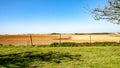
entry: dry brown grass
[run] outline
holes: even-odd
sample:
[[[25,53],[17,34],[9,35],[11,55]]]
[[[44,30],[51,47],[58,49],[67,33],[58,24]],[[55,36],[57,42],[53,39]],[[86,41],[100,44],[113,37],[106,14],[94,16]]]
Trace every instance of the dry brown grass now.
[[[30,35],[26,35],[28,34],[24,35],[0,35],[0,44],[6,44],[21,45],[30,45]],[[56,42],[60,42],[60,35],[55,35],[41,34],[35,34],[33,35],[32,36],[33,44],[36,45],[43,45],[50,44]],[[62,35],[61,40],[63,42],[75,42],[79,43],[84,42],[90,42],[90,35]],[[119,42],[120,38],[120,35],[91,35],[91,40],[92,38],[91,42]]]

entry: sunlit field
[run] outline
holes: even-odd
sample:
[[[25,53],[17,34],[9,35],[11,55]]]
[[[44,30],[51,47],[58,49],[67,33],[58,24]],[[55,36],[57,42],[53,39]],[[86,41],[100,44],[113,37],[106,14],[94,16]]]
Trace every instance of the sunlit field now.
[[[120,0],[0,0],[0,68],[120,68]]]
[[[89,42],[120,42],[120,34],[93,34],[89,35],[91,34],[82,35],[78,35],[66,34],[62,34],[61,37],[58,33],[58,35],[44,34],[33,34],[32,37],[32,43],[35,45],[46,45],[57,42],[60,43],[60,38],[61,40],[61,42],[74,42],[78,43]],[[6,44],[21,45],[29,45],[31,44],[30,35],[28,34],[23,35],[25,34],[21,35],[0,35],[0,44]]]
[[[86,46],[82,46],[83,44],[79,44],[79,47],[75,46],[70,46],[69,47],[70,43],[63,43],[59,44],[53,46],[53,44],[49,45],[45,47],[46,46],[13,46],[1,45],[0,48],[0,68],[120,68],[120,44],[118,43],[110,43],[110,44],[106,42],[107,43],[100,43],[92,44],[90,47],[90,44],[84,44]],[[66,47],[65,47],[61,45],[66,45]],[[72,42],[71,45],[73,45]],[[58,47],[54,47],[57,46],[58,45]],[[78,44],[73,44],[76,45]],[[60,45],[62,46],[59,46]]]

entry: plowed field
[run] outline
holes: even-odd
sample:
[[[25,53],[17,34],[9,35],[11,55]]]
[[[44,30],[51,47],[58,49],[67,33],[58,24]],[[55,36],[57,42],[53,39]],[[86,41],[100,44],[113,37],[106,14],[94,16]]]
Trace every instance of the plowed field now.
[[[50,44],[56,42],[60,42],[60,38],[61,40],[61,42],[75,42],[79,43],[86,42],[90,42],[90,36],[91,38],[91,42],[120,42],[120,35],[61,35],[61,38],[60,35],[56,35],[44,34],[33,34],[32,37],[32,41],[34,45],[43,45]],[[0,44],[6,44],[21,45],[30,45],[31,43],[30,39],[30,35],[28,34],[24,35],[0,35]]]

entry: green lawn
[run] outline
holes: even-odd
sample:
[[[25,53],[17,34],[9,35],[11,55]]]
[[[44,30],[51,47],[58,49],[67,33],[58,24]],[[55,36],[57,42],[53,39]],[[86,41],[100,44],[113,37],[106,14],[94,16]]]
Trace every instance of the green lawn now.
[[[95,46],[77,47],[41,47],[19,46],[0,46],[0,68],[120,68],[120,46]]]

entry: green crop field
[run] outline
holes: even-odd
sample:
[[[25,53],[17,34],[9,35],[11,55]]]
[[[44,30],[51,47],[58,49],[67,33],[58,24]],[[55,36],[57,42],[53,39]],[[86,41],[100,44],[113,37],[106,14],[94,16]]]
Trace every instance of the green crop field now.
[[[58,47],[46,46],[47,47],[35,46],[9,46],[1,45],[0,48],[0,68],[120,68],[120,44],[118,44],[114,46],[114,44],[106,44],[106,46],[97,46],[97,43],[96,46],[88,46],[70,47],[61,47],[63,46]],[[67,45],[67,42],[66,44],[63,45]]]

